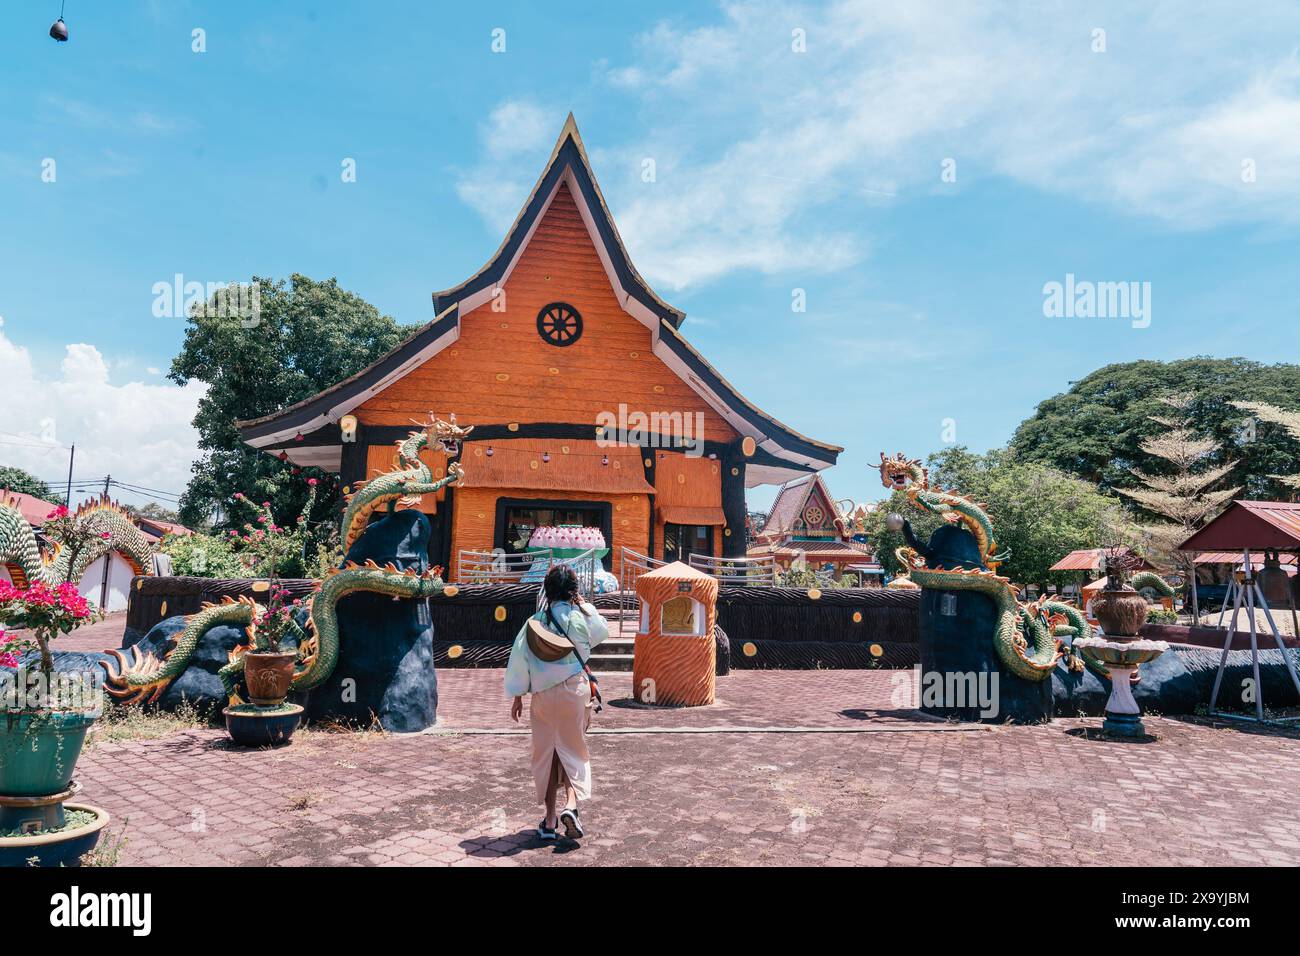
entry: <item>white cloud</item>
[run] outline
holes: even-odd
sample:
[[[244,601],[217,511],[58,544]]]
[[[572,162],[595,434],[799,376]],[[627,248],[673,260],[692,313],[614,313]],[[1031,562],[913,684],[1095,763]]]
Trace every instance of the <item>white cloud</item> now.
[[[457,192],[461,199],[481,213],[490,228],[504,232],[513,221],[540,171],[528,168],[529,164],[519,157],[540,152],[553,143],[564,117],[547,110],[528,100],[510,100],[500,104],[480,127],[479,133],[486,159],[476,167],[462,172],[457,181]]]
[[[69,344],[56,375],[44,375],[36,366],[29,351],[0,331],[0,380],[5,383],[5,421],[0,439],[0,462],[22,468],[44,479],[62,479],[67,471],[69,445],[76,444],[75,475],[77,479],[111,475],[118,480],[170,492],[181,492],[189,481],[191,464],[197,456],[197,434],[190,424],[207,386],[194,381],[183,387],[132,382],[116,385],[110,380],[109,364],[95,346],[83,343]],[[123,494],[123,500],[145,503],[146,499]]]
[[[1107,205],[1181,229],[1238,222],[1293,225],[1300,222],[1300,8],[1279,1],[1255,4],[1249,18],[1229,7],[1185,3],[991,6],[942,0],[850,0],[818,6],[749,0],[723,4],[715,22],[687,28],[663,21],[639,37],[631,63],[596,64],[611,96],[625,95],[641,129],[632,142],[601,143],[596,168],[630,251],[646,278],[668,290],[697,285],[738,269],[790,276],[845,269],[870,254],[872,212],[881,202],[901,202],[938,191],[942,159],[957,159],[959,189],[988,176],[1005,176],[1038,190]],[[546,144],[559,126],[558,116],[513,102],[503,104],[486,127],[483,163],[462,177],[459,193],[497,230],[509,225],[534,178]],[[495,133],[505,122],[531,133],[510,139],[505,152]],[[656,159],[656,182],[641,182],[641,161]],[[1242,160],[1254,160],[1257,181],[1242,182]],[[792,50],[793,31],[804,31],[806,53]],[[1105,30],[1105,52],[1093,52],[1097,28]]]

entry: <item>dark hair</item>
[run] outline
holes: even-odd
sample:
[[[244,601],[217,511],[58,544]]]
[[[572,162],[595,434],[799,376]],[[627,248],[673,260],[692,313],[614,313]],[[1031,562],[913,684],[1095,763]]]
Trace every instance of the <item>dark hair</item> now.
[[[577,575],[570,566],[563,564],[558,564],[551,567],[547,573],[543,583],[543,588],[548,606],[557,602],[569,602],[577,605],[580,590]]]
[[[558,564],[551,567],[545,577],[543,585],[547,601],[551,603],[563,601],[572,601],[578,592],[579,586],[576,574],[571,567],[563,564]]]

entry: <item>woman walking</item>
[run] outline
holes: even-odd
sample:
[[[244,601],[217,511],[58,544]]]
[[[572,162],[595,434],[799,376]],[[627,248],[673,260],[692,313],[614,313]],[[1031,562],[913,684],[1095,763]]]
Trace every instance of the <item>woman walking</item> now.
[[[505,693],[512,698],[511,719],[518,722],[523,711],[523,694],[531,694],[529,713],[532,741],[532,768],[539,801],[545,805],[545,815],[536,832],[542,840],[555,840],[561,822],[570,840],[585,836],[578,812],[578,801],[591,797],[590,757],[585,734],[593,705],[599,707],[599,697],[587,663],[591,650],[608,637],[608,626],[593,606],[582,601],[575,572],[567,565],[555,565],[544,580],[545,606],[526,622],[513,645],[505,676]]]

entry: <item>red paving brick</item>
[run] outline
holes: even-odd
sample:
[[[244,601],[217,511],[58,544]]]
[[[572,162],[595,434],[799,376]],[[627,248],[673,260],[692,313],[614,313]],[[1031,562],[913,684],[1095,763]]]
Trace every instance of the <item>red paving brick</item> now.
[[[78,766],[84,799],[127,821],[123,864],[438,865],[727,864],[860,865],[1094,865],[1106,863],[1196,865],[1295,865],[1300,862],[1300,820],[1289,805],[1300,783],[1295,737],[1150,718],[1155,743],[1127,744],[1084,739],[1076,731],[1098,720],[1060,720],[1041,726],[964,729],[889,710],[893,673],[887,671],[739,672],[719,680],[720,706],[681,711],[607,707],[591,740],[596,788],[584,815],[590,834],[581,844],[542,845],[531,832],[541,814],[533,796],[526,735],[511,733],[499,671],[449,671],[441,673],[441,720],[436,732],[404,736],[308,732],[278,751],[230,749],[220,729],[180,731],[161,739],[95,745]],[[832,727],[854,732],[655,732],[707,727]],[[605,678],[611,702],[628,696],[626,675]]]

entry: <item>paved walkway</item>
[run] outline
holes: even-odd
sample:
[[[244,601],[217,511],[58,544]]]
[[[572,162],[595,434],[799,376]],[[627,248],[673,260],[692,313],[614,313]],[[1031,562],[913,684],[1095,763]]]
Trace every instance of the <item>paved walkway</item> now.
[[[1300,739],[1150,718],[1155,743],[1124,744],[1085,739],[1078,731],[1097,720],[1061,720],[1043,726],[979,728],[929,721],[891,706],[896,671],[742,672],[720,679],[718,707],[668,711],[627,707],[630,683],[624,674],[605,678],[607,707],[592,738],[596,789],[584,815],[591,834],[580,844],[542,845],[531,832],[539,817],[528,769],[528,739],[509,722],[498,671],[448,671],[441,674],[441,723],[435,732],[418,735],[300,733],[291,746],[273,751],[232,750],[220,729],[183,730],[160,739],[97,744],[83,758],[78,771],[86,800],[110,810],[116,822],[129,818],[122,864],[328,864],[371,865],[777,864],[1091,865],[1109,862],[1188,865],[1300,863],[1300,820],[1291,804],[1300,785]]]

